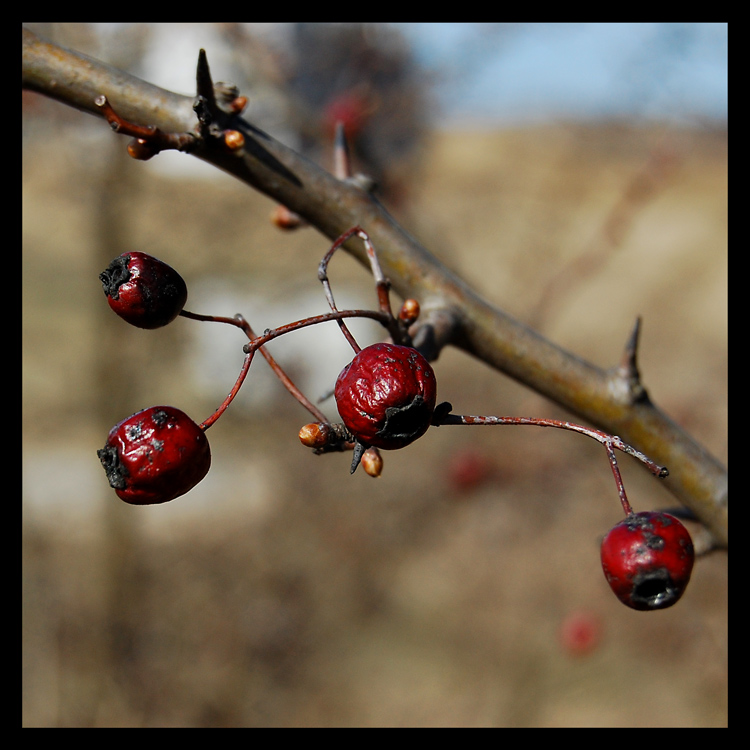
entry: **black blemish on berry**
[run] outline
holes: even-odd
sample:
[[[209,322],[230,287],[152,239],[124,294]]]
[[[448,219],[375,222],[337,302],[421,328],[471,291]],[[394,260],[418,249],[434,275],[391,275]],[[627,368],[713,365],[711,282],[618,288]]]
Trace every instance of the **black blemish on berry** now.
[[[129,475],[126,467],[120,462],[117,450],[114,446],[106,445],[103,449],[97,451],[97,455],[101,462],[110,485],[114,489],[124,490],[127,486],[127,479]]]
[[[161,426],[169,421],[169,416],[166,412],[162,410],[158,410],[153,413],[152,418],[153,422],[158,426]]]
[[[386,420],[383,426],[376,434],[380,437],[390,439],[409,440],[424,432],[426,403],[421,395],[417,395],[409,404],[397,407],[389,407],[385,410]]]
[[[115,300],[119,300],[119,289],[121,285],[129,281],[131,277],[129,267],[130,255],[123,255],[113,260],[106,270],[99,274],[99,278],[102,283],[105,294]]]
[[[679,597],[681,593],[672,580],[666,568],[661,567],[644,573],[639,573],[634,579],[632,598],[634,603],[646,605],[649,610],[667,608]]]

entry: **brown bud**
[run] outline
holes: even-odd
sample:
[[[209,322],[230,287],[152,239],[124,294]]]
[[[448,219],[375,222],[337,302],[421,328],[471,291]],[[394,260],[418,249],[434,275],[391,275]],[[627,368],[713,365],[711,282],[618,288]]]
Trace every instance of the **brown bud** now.
[[[244,110],[247,105],[248,101],[247,97],[243,96],[238,96],[230,102],[229,107],[234,114],[241,114]]]
[[[369,476],[378,477],[381,475],[383,466],[383,459],[378,449],[374,447],[369,447],[362,456],[361,461],[364,470]]]
[[[329,424],[322,423],[311,423],[302,427],[299,432],[299,438],[303,445],[313,448],[321,448],[326,445],[333,432]]]
[[[134,159],[147,161],[159,152],[151,146],[146,139],[132,139],[129,143],[127,147],[128,154]]]
[[[408,297],[403,303],[399,313],[399,320],[408,326],[415,322],[419,316],[420,312],[420,306],[417,300]]]
[[[227,130],[224,134],[224,138],[225,144],[230,150],[235,151],[241,149],[244,145],[245,140],[243,135],[240,131],[234,130]]]
[[[283,205],[277,205],[271,214],[271,220],[274,225],[283,230],[292,230],[303,226],[305,223],[301,217]]]

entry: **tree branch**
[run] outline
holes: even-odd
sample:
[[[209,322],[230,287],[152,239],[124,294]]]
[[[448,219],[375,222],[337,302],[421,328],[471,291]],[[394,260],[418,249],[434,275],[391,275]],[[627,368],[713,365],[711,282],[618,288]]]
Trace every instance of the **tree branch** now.
[[[669,469],[668,488],[710,531],[718,547],[728,546],[727,471],[722,464],[651,402],[636,367],[638,324],[626,346],[621,364],[605,370],[586,362],[543,338],[535,331],[489,304],[402,229],[373,195],[351,180],[338,179],[244,120],[235,112],[215,109],[211,128],[238,130],[244,137],[244,146],[236,150],[221,148],[219,141],[203,138],[192,98],[168,92],[86,56],[52,44],[23,29],[23,86],[99,117],[104,114],[94,101],[103,93],[121,118],[169,133],[194,133],[198,144],[190,153],[224,170],[292,210],[332,240],[354,225],[364,227],[377,248],[382,270],[400,296],[418,298],[423,310],[414,343],[434,358],[445,344],[457,346],[604,430],[618,436]],[[369,263],[360,243],[350,241],[345,247],[363,263]],[[208,67],[203,56],[198,75],[199,85],[205,86]]]

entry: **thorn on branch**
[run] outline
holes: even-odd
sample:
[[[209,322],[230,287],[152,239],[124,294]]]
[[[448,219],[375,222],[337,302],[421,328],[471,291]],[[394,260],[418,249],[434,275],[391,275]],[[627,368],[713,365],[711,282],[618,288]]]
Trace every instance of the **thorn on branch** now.
[[[197,94],[192,107],[198,118],[200,137],[190,133],[165,133],[155,126],[141,126],[126,120],[116,113],[105,95],[101,95],[94,100],[115,133],[133,136],[127,150],[130,156],[139,160],[147,160],[163,150],[176,150],[187,152],[195,149],[201,142],[218,142],[231,152],[239,152],[245,147],[245,136],[240,130],[221,127],[220,123],[243,111],[248,98],[240,96],[237,87],[232,84],[217,83],[218,98],[224,108],[220,110],[207,62],[205,51],[201,49],[197,69]]]
[[[627,393],[629,404],[648,402],[649,398],[646,389],[642,384],[637,363],[637,352],[639,341],[641,325],[640,315],[636,320],[625,347],[617,372],[617,376],[623,384]]]
[[[208,112],[215,112],[218,108],[215,91],[207,59],[206,53],[204,49],[200,49],[196,73],[197,98],[202,97],[205,101]]]
[[[240,96],[238,87],[234,84],[221,82],[213,84],[205,50],[200,49],[196,75],[197,89],[193,107],[198,119],[200,137],[207,148],[218,147],[240,156],[249,156],[275,172],[293,184],[299,186],[303,185],[298,177],[291,172],[256,139],[255,133],[260,132],[239,117],[247,103],[247,97]]]
[[[349,145],[346,136],[344,123],[339,121],[336,126],[334,141],[334,176],[340,180],[347,180],[352,177]]]
[[[639,341],[641,322],[639,315],[636,320],[626,345],[621,363],[621,367],[632,373],[635,378],[639,377],[637,366],[637,349]]]

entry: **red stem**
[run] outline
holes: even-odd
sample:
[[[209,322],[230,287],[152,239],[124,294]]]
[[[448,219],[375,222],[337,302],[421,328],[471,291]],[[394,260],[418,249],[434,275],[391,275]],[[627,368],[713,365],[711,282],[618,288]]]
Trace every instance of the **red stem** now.
[[[266,360],[271,368],[287,389],[298,401],[304,407],[319,421],[323,422],[327,421],[326,417],[299,389],[272,356],[264,347],[260,347],[260,352]],[[184,310],[179,314],[187,318],[201,321],[227,323],[240,328],[245,332],[248,338],[252,341],[256,336],[248,322],[240,313],[231,318],[218,316],[200,315]]]
[[[267,342],[287,333],[306,327],[333,320],[340,322],[345,318],[356,317],[364,317],[371,318],[385,325],[388,316],[381,311],[355,310],[337,311],[299,320],[264,332],[262,336],[255,336],[250,326],[242,316],[238,315],[232,318],[219,316],[202,315],[183,310],[180,315],[189,319],[208,322],[217,322],[233,325],[242,329],[251,341],[242,348],[246,354],[243,365],[233,388],[217,410],[199,426],[204,431],[214,424],[227,408],[239,391],[246,377],[255,352],[259,349],[283,383],[296,399],[321,422],[328,422],[326,416],[306,398],[263,347]]]
[[[611,467],[615,480],[622,505],[626,516],[634,513],[628,500],[614,450],[611,442],[606,442],[605,445],[610,462]]]
[[[645,464],[653,474],[660,478],[665,478],[668,474],[666,467],[660,466],[646,456],[622,441],[619,437],[609,435],[601,431],[565,421],[541,418],[511,417],[479,416],[457,415],[447,414],[434,424],[441,425],[528,425],[563,429],[580,433],[596,440],[604,445],[608,455],[621,503],[626,515],[631,515],[633,511],[626,494],[614,449],[618,449],[635,457]]]
[[[667,468],[659,465],[631,446],[623,442],[619,437],[610,435],[602,431],[565,421],[543,418],[511,417],[481,416],[457,415],[450,414],[440,419],[439,425],[528,425],[563,429],[580,433],[592,438],[606,446],[609,445],[636,458],[647,466],[653,475],[664,479],[669,473]]]
[[[232,389],[220,406],[209,418],[198,426],[205,431],[214,424],[227,408],[239,391],[246,377],[255,352],[253,349],[246,354],[240,373]]]

